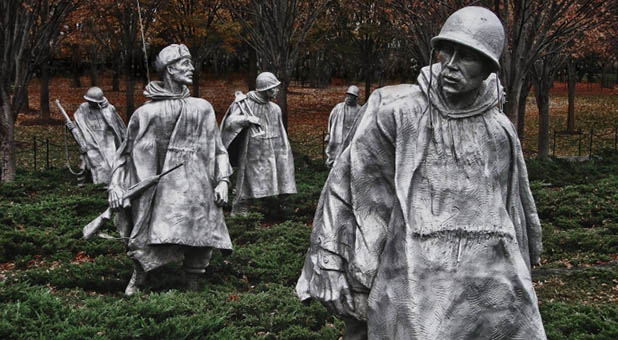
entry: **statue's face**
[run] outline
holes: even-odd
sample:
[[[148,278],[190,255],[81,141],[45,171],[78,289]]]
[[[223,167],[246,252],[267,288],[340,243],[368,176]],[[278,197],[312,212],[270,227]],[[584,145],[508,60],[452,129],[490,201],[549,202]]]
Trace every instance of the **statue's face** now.
[[[353,106],[356,105],[357,101],[357,97],[353,95],[350,94],[346,94],[345,101],[346,104],[349,105]]]
[[[270,100],[274,99],[277,95],[279,91],[279,89],[280,88],[277,87],[264,91],[265,96]]]
[[[168,67],[168,73],[169,71],[173,81],[180,83],[184,85],[190,85],[194,82],[192,80],[194,68],[192,62],[190,58],[186,57],[179,60]]]
[[[439,58],[442,68],[439,77],[440,84],[444,95],[448,97],[451,96],[460,96],[470,94],[479,88],[484,80],[489,76],[490,72],[486,60],[481,54],[470,48],[460,44],[448,42],[442,42],[438,48]]]

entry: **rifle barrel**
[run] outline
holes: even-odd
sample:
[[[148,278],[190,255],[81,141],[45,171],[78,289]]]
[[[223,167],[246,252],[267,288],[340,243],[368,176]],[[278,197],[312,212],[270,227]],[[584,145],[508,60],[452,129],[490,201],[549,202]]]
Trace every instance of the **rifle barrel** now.
[[[71,122],[71,120],[70,118],[64,109],[61,105],[59,99],[56,99],[55,102],[57,106],[67,122]]]

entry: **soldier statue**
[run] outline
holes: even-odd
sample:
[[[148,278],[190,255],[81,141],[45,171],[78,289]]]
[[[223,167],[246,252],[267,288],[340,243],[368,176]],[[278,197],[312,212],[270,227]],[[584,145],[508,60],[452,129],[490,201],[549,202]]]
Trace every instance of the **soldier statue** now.
[[[354,124],[356,118],[360,108],[357,101],[359,93],[358,86],[352,85],[348,87],[346,92],[345,101],[337,104],[332,110],[329,117],[328,128],[328,132],[325,138],[327,143],[326,152],[326,166],[331,169],[335,160],[343,150],[342,146],[346,137]]]
[[[126,128],[123,121],[116,111],[114,106],[110,104],[99,87],[91,87],[84,96],[85,102],[81,104],[74,114],[75,124],[67,121],[67,126],[70,130],[77,128],[82,138],[80,161],[78,176],[78,186],[84,186],[90,176],[93,183],[106,185],[110,182],[111,170],[116,150],[123,143]]]
[[[118,223],[121,235],[128,238],[128,254],[134,262],[133,274],[125,291],[126,295],[133,295],[144,283],[148,272],[167,263],[183,260],[187,288],[191,290],[197,289],[199,276],[203,274],[208,265],[214,248],[231,252],[232,246],[221,207],[227,200],[229,178],[232,173],[226,150],[222,143],[213,108],[210,103],[203,99],[191,97],[187,85],[191,85],[194,69],[188,48],[184,45],[172,44],[162,49],[156,58],[155,66],[163,81],[151,81],[143,93],[150,100],[136,110],[128,123],[126,140],[118,151],[109,190],[110,208],[126,212],[118,215],[127,219]],[[125,193],[133,186],[181,164],[179,168],[160,178],[158,184],[149,188],[136,198],[126,199]]]
[[[290,144],[282,121],[281,110],[279,106],[271,101],[276,97],[280,83],[273,73],[263,72],[256,77],[256,90],[250,92],[245,95],[240,92],[236,92],[236,99],[229,107],[221,124],[221,133],[223,142],[230,154],[232,165],[238,166],[236,181],[236,194],[232,208],[232,215],[247,215],[250,200],[265,197],[296,193],[293,156]]]
[[[309,251],[296,290],[302,300],[315,298],[341,316],[346,324],[344,339],[438,340],[447,339],[546,339],[531,276],[531,265],[538,263],[542,247],[540,223],[529,184],[521,146],[512,123],[502,111],[502,87],[497,76],[505,41],[502,23],[492,11],[481,7],[465,7],[452,14],[431,42],[440,60],[423,68],[415,85],[390,86],[376,90],[365,105],[352,139],[335,163],[323,190],[315,216]]]

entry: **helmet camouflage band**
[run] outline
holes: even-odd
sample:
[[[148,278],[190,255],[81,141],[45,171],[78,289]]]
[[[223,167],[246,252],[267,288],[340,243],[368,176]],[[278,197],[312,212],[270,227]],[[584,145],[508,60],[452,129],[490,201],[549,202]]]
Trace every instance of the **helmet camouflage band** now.
[[[90,102],[100,103],[104,102],[105,99],[103,95],[103,91],[98,87],[92,87],[87,90],[87,91],[83,98]]]
[[[432,48],[436,49],[441,41],[448,41],[460,44],[469,47],[490,59],[496,70],[500,70],[500,57],[503,51],[505,42],[505,34],[502,24],[496,15],[491,11],[485,8],[476,6],[467,6],[455,12],[446,20],[438,36],[431,39],[431,44]]]
[[[258,75],[256,79],[256,91],[260,92],[269,90],[278,86],[282,83],[277,79],[273,73],[269,72],[263,72]]]

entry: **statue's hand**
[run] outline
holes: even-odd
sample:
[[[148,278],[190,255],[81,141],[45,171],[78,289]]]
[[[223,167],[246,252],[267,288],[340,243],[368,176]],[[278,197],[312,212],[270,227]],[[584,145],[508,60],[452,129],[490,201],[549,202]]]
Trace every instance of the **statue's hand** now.
[[[261,125],[260,120],[258,117],[253,116],[249,116],[248,118],[247,116],[247,120],[248,120],[250,124]]]
[[[118,188],[110,188],[109,190],[109,194],[108,198],[109,206],[112,210],[116,210],[122,207],[123,202],[124,192],[122,189]]]
[[[226,181],[220,181],[218,185],[216,186],[215,191],[215,203],[219,205],[222,205],[228,202],[228,182]]]

